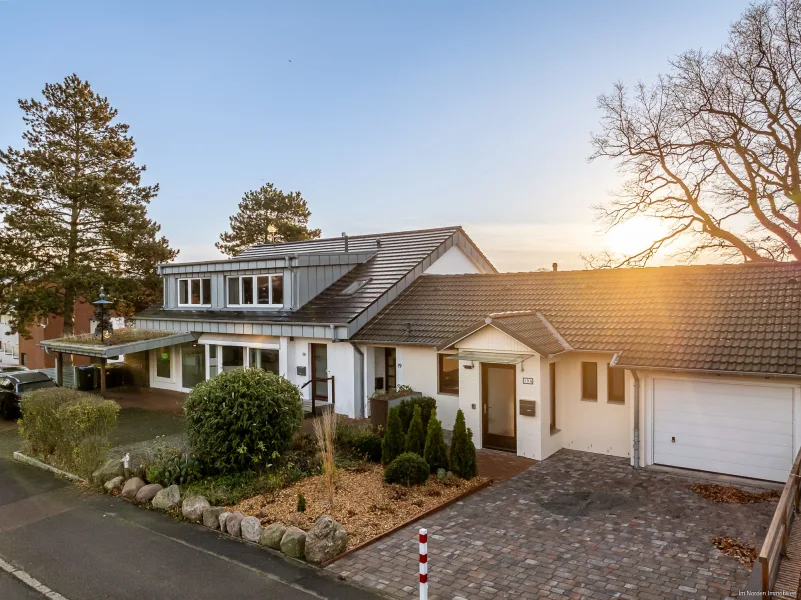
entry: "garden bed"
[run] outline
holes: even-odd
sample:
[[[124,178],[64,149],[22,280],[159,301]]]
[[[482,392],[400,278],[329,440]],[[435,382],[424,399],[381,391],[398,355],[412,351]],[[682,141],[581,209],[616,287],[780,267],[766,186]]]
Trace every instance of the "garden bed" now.
[[[348,533],[348,550],[361,545],[417,517],[485,486],[489,479],[478,477],[468,480],[450,477],[444,482],[432,476],[425,485],[409,487],[385,484],[383,480],[384,469],[380,465],[367,464],[363,466],[338,471],[334,509],[328,508],[321,476],[308,477],[274,493],[259,495],[243,501],[228,510],[240,511],[246,515],[259,517],[263,525],[279,522],[309,530],[320,516],[327,514],[343,525]],[[302,513],[297,512],[298,494],[303,494],[306,501],[306,511]]]

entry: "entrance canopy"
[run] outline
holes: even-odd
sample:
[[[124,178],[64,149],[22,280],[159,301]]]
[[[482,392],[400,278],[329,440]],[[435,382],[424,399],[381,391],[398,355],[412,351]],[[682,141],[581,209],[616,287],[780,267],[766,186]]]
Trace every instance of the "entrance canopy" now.
[[[197,340],[200,334],[191,332],[154,331],[142,330],[129,330],[132,334],[124,334],[122,330],[113,334],[107,341],[107,345],[101,344],[97,335],[82,335],[42,341],[38,344],[50,354],[71,354],[105,359],[118,357],[122,355],[150,350],[190,342]]]
[[[473,361],[485,363],[506,364],[512,365],[521,363],[529,358],[535,356],[535,354],[488,352],[469,350],[461,350],[455,354],[448,355],[448,358],[463,361]]]

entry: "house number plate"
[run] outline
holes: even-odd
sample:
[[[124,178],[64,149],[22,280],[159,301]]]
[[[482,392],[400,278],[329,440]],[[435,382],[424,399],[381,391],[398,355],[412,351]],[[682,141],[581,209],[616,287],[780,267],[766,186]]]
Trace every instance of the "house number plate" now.
[[[523,384],[532,385],[533,385],[534,381],[535,380],[531,377],[524,377],[522,380]]]

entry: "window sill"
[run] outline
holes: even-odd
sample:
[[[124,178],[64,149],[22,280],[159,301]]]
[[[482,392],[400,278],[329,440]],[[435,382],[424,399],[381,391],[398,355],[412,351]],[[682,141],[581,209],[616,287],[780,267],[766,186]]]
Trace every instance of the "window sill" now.
[[[438,395],[444,395],[448,396],[459,397],[459,392],[447,391],[437,391]]]
[[[598,403],[597,397],[596,399],[588,398],[582,398],[581,401],[584,402]]]
[[[178,304],[177,306],[180,308],[211,308],[211,304]]]
[[[225,308],[248,308],[261,309],[265,308],[278,309],[284,308],[284,304],[227,304]]]
[[[561,432],[561,430],[557,428],[551,428],[550,431],[551,436],[555,435]]]
[[[620,405],[625,405],[625,400],[607,400],[607,404]]]

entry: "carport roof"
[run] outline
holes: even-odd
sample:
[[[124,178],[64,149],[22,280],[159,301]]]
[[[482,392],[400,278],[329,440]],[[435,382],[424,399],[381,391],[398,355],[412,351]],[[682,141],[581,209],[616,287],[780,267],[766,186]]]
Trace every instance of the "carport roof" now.
[[[69,341],[69,337],[42,341],[38,344],[50,353],[61,353],[102,358],[115,358],[122,355],[190,342],[197,340],[200,334],[191,332],[177,332],[169,335],[113,345],[98,345]]]
[[[421,277],[353,337],[354,342],[440,346],[492,313],[520,311],[540,312],[565,342],[576,350],[618,353],[616,366],[801,377],[801,261],[781,263],[658,267],[653,268],[465,275],[428,275]]]

